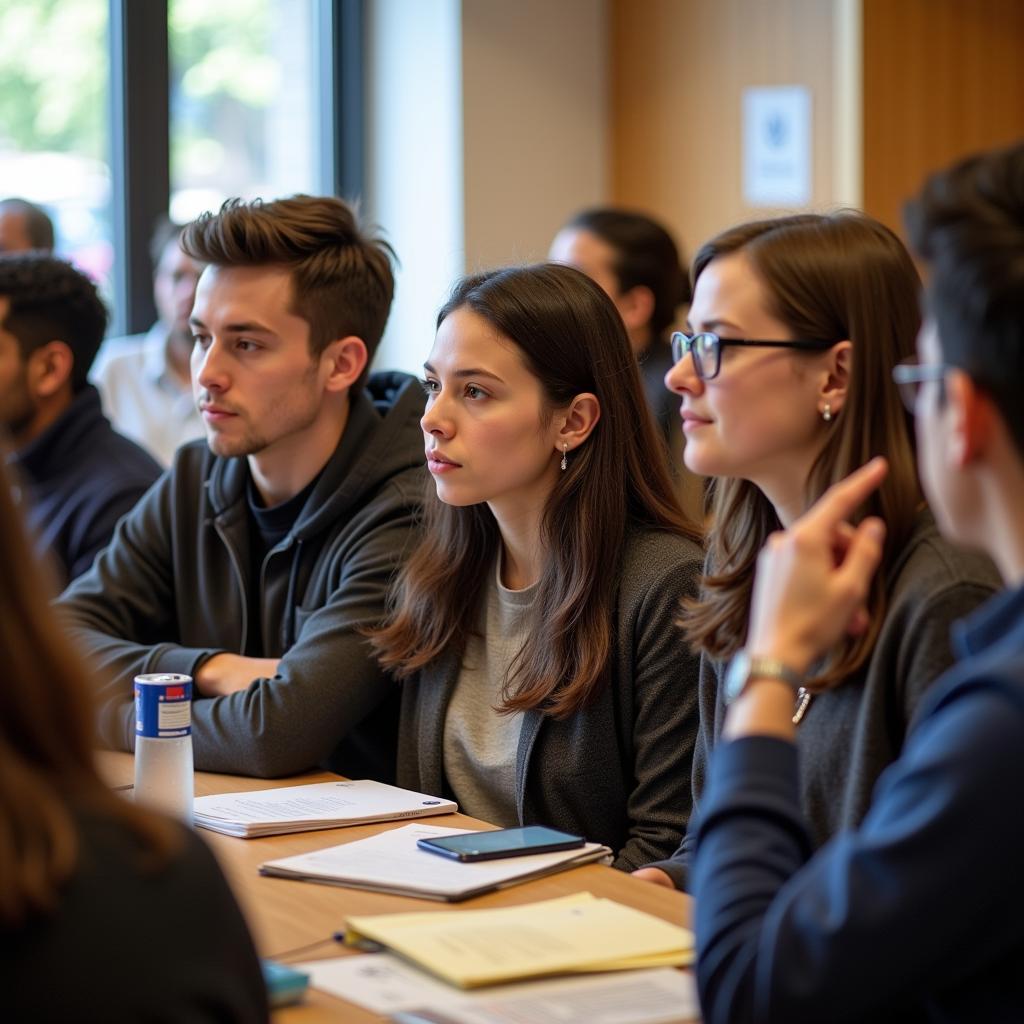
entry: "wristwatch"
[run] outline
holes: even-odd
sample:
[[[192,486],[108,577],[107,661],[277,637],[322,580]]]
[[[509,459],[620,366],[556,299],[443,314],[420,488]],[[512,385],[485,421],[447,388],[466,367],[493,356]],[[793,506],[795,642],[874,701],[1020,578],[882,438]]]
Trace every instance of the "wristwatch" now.
[[[732,703],[744,690],[751,679],[777,680],[791,686],[795,693],[803,686],[804,676],[781,661],[769,658],[753,657],[744,649],[740,649],[732,659],[726,671],[724,679],[724,700],[727,705]]]

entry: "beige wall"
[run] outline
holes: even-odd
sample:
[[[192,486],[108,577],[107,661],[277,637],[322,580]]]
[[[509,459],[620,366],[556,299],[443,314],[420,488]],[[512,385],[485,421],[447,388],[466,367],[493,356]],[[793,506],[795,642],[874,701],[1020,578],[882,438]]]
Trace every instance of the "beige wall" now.
[[[433,339],[433,322],[455,279],[466,271],[542,259],[557,228],[576,208],[608,199],[608,2],[604,0],[376,0],[368,6],[368,144],[366,212],[383,227],[399,254],[395,302],[376,365],[418,371]]]
[[[611,51],[611,191],[616,202],[648,209],[665,220],[683,242],[689,255],[702,240],[731,223],[780,211],[746,206],[741,193],[741,108],[743,89],[753,86],[806,85],[812,98],[812,207],[855,201],[856,178],[836,162],[849,160],[849,136],[835,132],[835,112],[850,85],[848,61],[843,59],[843,49],[858,42],[836,33],[850,0],[612,0],[610,9]]]
[[[864,203],[867,211],[900,231],[902,202],[917,191],[925,175],[966,154],[1011,143],[1024,137],[1024,4],[1019,0],[864,0]]]
[[[607,200],[608,118],[607,45],[607,0],[462,0],[462,43],[465,250],[467,270],[543,258],[556,229],[577,207]]]

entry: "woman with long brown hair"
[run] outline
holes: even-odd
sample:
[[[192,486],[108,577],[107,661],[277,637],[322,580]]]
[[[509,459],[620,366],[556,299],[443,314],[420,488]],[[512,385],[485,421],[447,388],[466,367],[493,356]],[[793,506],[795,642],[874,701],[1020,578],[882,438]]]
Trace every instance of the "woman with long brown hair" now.
[[[77,1021],[266,1021],[266,994],[252,944],[235,900],[209,851],[192,832],[131,804],[112,792],[99,776],[93,755],[93,712],[85,680],[86,670],[55,623],[11,490],[8,471],[0,459],[0,639],[4,676],[0,691],[0,985],[5,1012],[14,1020]]]
[[[398,580],[393,615],[373,637],[382,662],[404,680],[398,771],[400,784],[435,794],[451,792],[466,812],[501,825],[540,823],[583,835],[615,850],[615,865],[628,870],[671,852],[685,827],[696,713],[696,659],[680,654],[673,624],[681,597],[694,594],[701,556],[697,532],[676,506],[665,460],[620,316],[606,294],[585,275],[565,266],[539,265],[474,276],[460,282],[438,317],[437,337],[425,367],[426,408],[422,421],[431,486],[424,539]]]
[[[743,224],[720,234],[701,247],[693,263],[694,295],[687,333],[674,336],[677,360],[665,384],[680,396],[687,466],[713,479],[707,564],[699,598],[688,605],[683,622],[685,637],[701,653],[700,728],[693,766],[694,800],[699,800],[707,758],[721,731],[726,705],[742,688],[751,670],[743,654],[757,555],[772,532],[787,527],[832,485],[878,454],[887,457],[890,472],[861,514],[883,517],[888,529],[884,555],[859,629],[828,653],[800,685],[794,709],[800,754],[802,802],[816,847],[841,828],[857,826],[867,811],[876,778],[897,756],[921,693],[954,661],[948,633],[952,624],[998,588],[998,578],[988,560],[956,550],[939,535],[918,483],[910,421],[890,374],[894,365],[912,356],[920,321],[918,276],[906,248],[888,228],[861,214],[841,212],[829,215],[800,215]],[[685,887],[688,840],[674,858],[641,873],[648,880]]]

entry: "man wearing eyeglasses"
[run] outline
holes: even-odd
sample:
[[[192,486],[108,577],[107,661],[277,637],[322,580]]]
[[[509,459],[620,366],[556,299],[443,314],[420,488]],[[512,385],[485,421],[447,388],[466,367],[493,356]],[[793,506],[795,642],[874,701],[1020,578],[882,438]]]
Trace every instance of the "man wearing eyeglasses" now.
[[[848,521],[886,474],[885,460],[876,459],[833,488],[787,531],[774,535],[759,560],[747,640],[752,660],[785,667],[787,672],[752,673],[728,712],[723,739],[714,752],[698,830],[691,888],[695,897],[699,985],[705,1021],[883,1020],[1007,1021],[1020,1019],[1023,1005],[1024,820],[1015,807],[1017,784],[1024,775],[1024,409],[1018,395],[1024,379],[1024,144],[970,160],[932,178],[906,213],[912,240],[929,269],[928,318],[918,340],[920,364],[900,366],[894,375],[915,410],[921,473],[929,501],[946,536],[989,553],[1008,588],[959,625],[955,637],[961,659],[922,699],[899,760],[880,778],[867,818],[812,854],[798,800],[791,678],[800,678],[817,657],[845,633],[864,629],[864,598],[882,553],[886,524],[872,517],[853,527]]]

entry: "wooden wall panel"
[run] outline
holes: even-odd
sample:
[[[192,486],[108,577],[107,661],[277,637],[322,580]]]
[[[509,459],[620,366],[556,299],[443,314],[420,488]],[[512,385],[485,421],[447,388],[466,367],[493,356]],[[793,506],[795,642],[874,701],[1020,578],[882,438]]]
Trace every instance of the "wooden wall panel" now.
[[[731,223],[780,211],[748,208],[741,195],[741,95],[747,86],[803,84],[811,89],[813,114],[813,207],[833,204],[834,4],[825,0],[612,0],[610,7],[611,127],[609,164],[614,202],[650,210],[670,226],[691,253],[700,242]]]
[[[1010,143],[1024,137],[1024,4],[1018,0],[863,0],[863,184],[865,209],[899,231],[903,200],[916,192],[926,174],[970,152]]]

